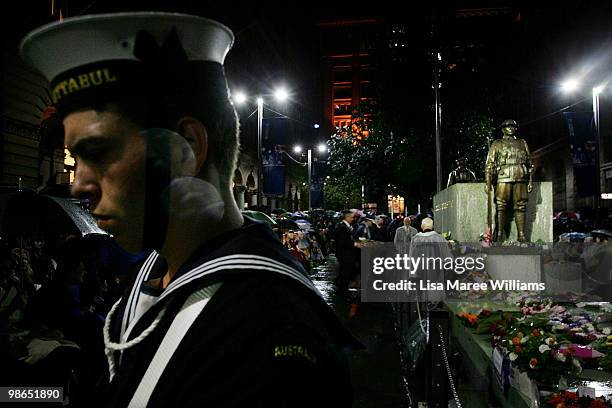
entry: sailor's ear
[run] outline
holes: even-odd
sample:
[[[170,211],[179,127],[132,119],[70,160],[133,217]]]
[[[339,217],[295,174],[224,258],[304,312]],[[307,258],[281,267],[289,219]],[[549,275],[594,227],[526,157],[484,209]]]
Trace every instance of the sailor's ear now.
[[[177,123],[177,131],[187,140],[193,151],[196,160],[195,175],[199,173],[207,159],[208,145],[208,138],[206,128],[198,119],[191,117],[182,117]]]

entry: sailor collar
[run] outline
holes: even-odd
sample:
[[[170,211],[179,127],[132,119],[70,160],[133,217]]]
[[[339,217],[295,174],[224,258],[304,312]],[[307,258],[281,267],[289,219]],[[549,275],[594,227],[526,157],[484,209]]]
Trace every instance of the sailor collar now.
[[[141,289],[146,282],[154,277],[156,266],[163,260],[157,252],[152,252],[147,258],[139,270],[135,281],[126,300],[121,325],[120,340],[125,342],[131,337],[133,329],[145,314],[150,310],[163,303],[178,291],[196,282],[206,280],[215,281],[211,278],[246,270],[254,270],[291,279],[308,288],[318,296],[322,298],[321,294],[308,277],[302,272],[297,269],[269,257],[255,254],[243,253],[232,253],[217,258],[216,253],[225,252],[219,242],[227,242],[228,235],[245,234],[265,228],[259,223],[253,223],[245,222],[245,226],[220,236],[217,243],[196,252],[185,265],[186,267],[179,270],[166,289],[153,301],[148,301],[144,308],[141,304],[143,293]]]

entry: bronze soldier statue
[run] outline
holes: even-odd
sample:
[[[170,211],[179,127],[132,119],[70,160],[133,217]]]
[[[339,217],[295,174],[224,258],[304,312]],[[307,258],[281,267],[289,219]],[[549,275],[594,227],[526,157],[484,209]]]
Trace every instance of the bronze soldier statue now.
[[[506,237],[504,235],[508,206],[512,203],[517,231],[518,242],[527,242],[525,230],[528,195],[532,190],[532,172],[533,168],[527,143],[522,139],[516,137],[518,126],[516,120],[505,120],[501,125],[503,137],[494,141],[491,146],[488,153],[485,170],[485,192],[490,193],[494,183],[494,199],[496,210],[495,228],[492,237],[492,241],[504,241]]]
[[[447,183],[447,187],[449,187],[453,184],[460,183],[468,183],[476,181],[476,177],[473,171],[467,167],[467,160],[464,156],[455,161],[457,167],[450,172]]]

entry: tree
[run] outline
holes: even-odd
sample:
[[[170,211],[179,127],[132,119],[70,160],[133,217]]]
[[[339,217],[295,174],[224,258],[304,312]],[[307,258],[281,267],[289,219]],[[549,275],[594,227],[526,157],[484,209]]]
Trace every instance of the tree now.
[[[330,177],[324,184],[324,193],[325,207],[329,209],[341,210],[351,208],[361,208],[361,188],[358,184],[349,182],[347,184],[345,180]]]
[[[367,102],[356,107],[352,116],[352,126],[338,129],[336,133],[330,137],[328,144],[330,149],[330,178],[326,184],[326,203],[330,199],[327,194],[331,194],[360,206],[360,200],[354,200],[355,191],[360,192],[361,185],[364,185],[366,202],[378,202],[378,208],[385,209],[387,204],[386,194],[402,194],[409,204],[415,205],[423,200],[432,186],[422,186],[422,176],[431,170],[431,164],[423,154],[431,145],[431,136],[413,129],[401,130],[394,119],[386,119],[383,113],[377,110],[377,106]]]
[[[467,160],[467,165],[476,175],[479,180],[484,179],[484,168],[489,145],[492,140],[495,129],[494,120],[489,114],[467,108],[460,111],[453,112],[453,115],[447,115],[443,124],[443,131],[442,135],[443,139],[442,148],[443,175],[447,175],[454,168],[456,159],[464,156]],[[447,180],[443,180],[444,185]]]

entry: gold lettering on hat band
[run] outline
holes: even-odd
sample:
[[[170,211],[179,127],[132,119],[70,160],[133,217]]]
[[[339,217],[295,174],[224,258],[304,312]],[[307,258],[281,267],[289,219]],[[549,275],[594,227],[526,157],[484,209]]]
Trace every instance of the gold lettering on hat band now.
[[[117,80],[117,78],[113,75],[111,75],[108,69],[105,69],[103,70],[105,78],[107,82],[113,82]]]
[[[105,67],[104,69],[100,69],[68,78],[58,83],[52,90],[52,98],[54,103],[56,103],[62,98],[74,92],[94,86],[99,86],[108,83],[116,82],[118,77]]]
[[[89,73],[89,76],[93,85],[100,85],[103,83],[103,79],[101,75],[101,70],[97,70],[97,71]]]
[[[70,78],[68,81],[68,92],[71,93],[79,90],[80,88],[74,78]]]
[[[79,85],[81,88],[86,88],[90,87],[89,78],[88,80],[88,75],[84,74],[85,75],[79,75],[78,77],[79,81]]]

